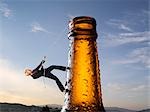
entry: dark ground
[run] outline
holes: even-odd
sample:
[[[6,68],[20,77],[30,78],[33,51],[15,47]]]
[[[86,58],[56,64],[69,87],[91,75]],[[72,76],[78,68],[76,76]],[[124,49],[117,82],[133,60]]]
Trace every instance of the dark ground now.
[[[33,105],[29,106],[21,104],[15,103],[0,103],[0,112],[60,112],[62,106],[58,105],[60,106],[56,105],[55,107],[55,105],[51,105],[47,106],[48,105],[44,106],[35,106]],[[131,110],[115,107],[105,107],[106,112],[150,112],[150,109],[146,109],[138,111]]]

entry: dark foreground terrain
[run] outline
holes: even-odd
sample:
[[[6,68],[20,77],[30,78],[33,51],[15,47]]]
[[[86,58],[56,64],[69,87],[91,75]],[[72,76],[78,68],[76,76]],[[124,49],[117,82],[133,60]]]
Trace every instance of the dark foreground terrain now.
[[[0,103],[0,112],[60,112],[61,108],[61,106],[59,105],[55,105],[41,106],[37,106],[31,105],[33,106],[27,106],[22,104],[12,103]],[[150,109],[147,109],[139,111],[135,111],[121,108],[113,107],[106,107],[105,110],[106,108],[106,112],[150,112]]]

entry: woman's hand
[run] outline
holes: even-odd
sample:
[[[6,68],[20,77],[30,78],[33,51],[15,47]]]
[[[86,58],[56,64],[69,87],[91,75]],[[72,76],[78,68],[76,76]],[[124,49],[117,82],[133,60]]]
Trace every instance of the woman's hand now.
[[[41,64],[42,62],[42,64],[45,63],[45,60],[42,60]]]

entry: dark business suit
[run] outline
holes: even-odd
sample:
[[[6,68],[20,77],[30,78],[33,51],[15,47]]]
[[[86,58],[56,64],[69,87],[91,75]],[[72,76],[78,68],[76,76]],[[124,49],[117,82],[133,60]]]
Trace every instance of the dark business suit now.
[[[61,71],[66,71],[67,67],[62,66],[52,65],[49,67],[45,69],[44,69],[42,65],[45,61],[43,61],[38,65],[39,66],[32,71],[32,75],[31,76],[35,79],[40,78],[38,77],[44,76],[51,79],[55,80],[60,90],[63,92],[65,89],[61,82],[60,81],[56,76],[51,73],[52,70],[54,69],[63,70]]]

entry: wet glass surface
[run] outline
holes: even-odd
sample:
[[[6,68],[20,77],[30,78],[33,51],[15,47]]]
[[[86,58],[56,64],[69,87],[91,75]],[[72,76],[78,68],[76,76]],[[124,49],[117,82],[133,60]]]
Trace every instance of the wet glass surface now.
[[[89,19],[84,23],[80,22],[80,20],[77,20],[75,25],[73,22],[70,24],[71,30],[75,30],[76,31],[78,35],[74,35],[74,36],[70,38],[70,45],[68,59],[68,64],[71,69],[68,71],[67,76],[67,83],[66,88],[70,91],[66,92],[65,99],[65,105],[62,111],[63,112],[100,112],[98,111],[104,112],[102,102],[101,87],[100,82],[100,78],[99,65],[97,49],[96,42],[96,37],[97,37],[96,33],[92,33],[91,35],[88,35],[92,32],[96,32],[95,27],[95,23],[93,26],[93,22],[90,22],[90,18],[86,18]],[[85,19],[81,18],[79,19],[83,20]],[[88,32],[89,28],[91,31]],[[86,29],[85,31],[82,29]]]

